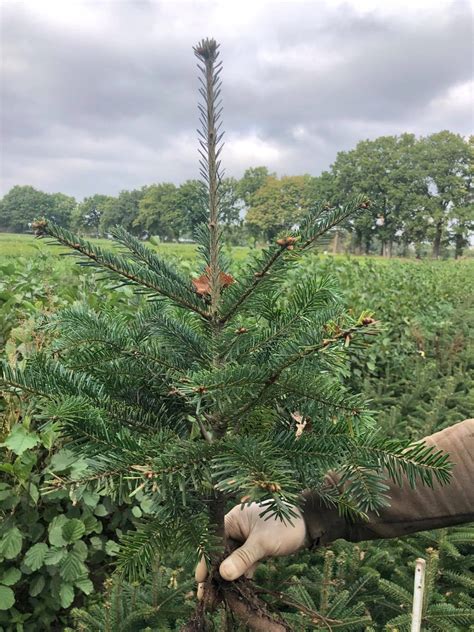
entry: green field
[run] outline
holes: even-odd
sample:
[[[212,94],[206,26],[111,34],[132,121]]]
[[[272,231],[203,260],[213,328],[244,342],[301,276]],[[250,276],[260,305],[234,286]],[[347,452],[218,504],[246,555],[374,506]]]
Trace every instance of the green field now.
[[[109,630],[111,620],[119,630],[178,630],[194,604],[182,595],[193,589],[190,563],[174,557],[163,561],[159,570],[140,586],[123,584],[113,594],[102,591],[103,582],[111,575],[120,533],[136,527],[137,517],[147,517],[150,507],[140,494],[121,503],[110,498],[105,489],[77,500],[65,490],[47,491],[52,476],[73,472],[85,463],[72,461],[55,428],[43,428],[42,411],[34,395],[17,397],[5,392],[0,398],[0,442],[10,441],[0,448],[0,525],[3,519],[10,533],[8,558],[0,561],[0,571],[13,583],[0,587],[0,597],[16,600],[15,606],[0,611],[0,629],[6,632],[46,630]],[[339,286],[343,302],[356,314],[369,309],[381,323],[381,331],[366,348],[350,348],[350,372],[343,379],[355,391],[368,397],[382,432],[389,436],[419,438],[474,415],[474,260],[424,261],[357,257],[308,255],[290,272],[288,288],[306,276],[332,275]],[[433,623],[426,630],[449,629],[453,632],[472,631],[474,622],[473,528],[463,527],[420,534],[407,539],[354,545],[340,541],[327,549],[261,566],[256,580],[269,587],[290,585],[291,597],[320,612],[322,601],[333,619],[352,617],[352,623],[340,629],[367,631],[405,630],[413,583],[412,561],[419,555],[427,558],[433,578],[427,611]],[[80,301],[94,310],[111,309],[131,318],[145,299],[129,286],[113,289],[114,282],[101,279],[93,269],[72,265],[74,258],[58,256],[65,250],[25,235],[0,234],[0,359],[23,365],[32,353],[49,348],[53,341],[44,325],[58,310]],[[194,244],[161,244],[154,248],[181,261],[182,270],[192,276],[196,271]],[[60,536],[62,515],[79,527],[73,556]],[[159,619],[160,609],[155,612],[159,625],[136,624],[150,615],[151,601],[171,604],[165,623]],[[232,272],[237,280],[251,248],[234,248],[231,252],[236,260]],[[30,552],[43,553],[50,545],[56,556],[46,566]],[[31,441],[18,456],[7,448],[19,438]],[[75,566],[65,567],[63,560],[72,555]],[[105,247],[113,247],[110,241],[98,240]],[[323,600],[320,586],[328,586]],[[72,579],[64,584],[62,574]]]
[[[0,257],[14,257],[31,256],[48,253],[56,254],[64,252],[64,248],[60,248],[49,243],[48,240],[38,239],[32,235],[8,233],[0,233]],[[168,256],[174,256],[184,260],[191,260],[195,258],[196,252],[196,245],[188,243],[168,243],[164,242],[157,245],[150,244],[151,247]],[[232,247],[233,255],[236,260],[240,260],[245,259],[250,249],[245,247]],[[92,239],[93,243],[97,244],[105,248],[113,248],[113,241],[105,239]]]

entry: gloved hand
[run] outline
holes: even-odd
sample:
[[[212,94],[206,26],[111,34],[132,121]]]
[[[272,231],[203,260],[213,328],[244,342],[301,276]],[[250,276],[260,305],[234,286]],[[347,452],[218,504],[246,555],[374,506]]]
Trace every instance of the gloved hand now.
[[[258,562],[265,558],[273,556],[285,556],[296,552],[309,544],[307,535],[305,522],[300,511],[296,508],[297,517],[293,519],[293,524],[283,523],[280,519],[259,517],[263,510],[262,506],[256,503],[241,508],[241,504],[235,507],[225,516],[225,531],[227,537],[243,544],[221,563],[219,570],[221,577],[229,582],[243,576],[252,577]],[[196,568],[195,577],[198,584],[198,599],[202,594],[202,584],[207,576],[207,568],[203,558]]]

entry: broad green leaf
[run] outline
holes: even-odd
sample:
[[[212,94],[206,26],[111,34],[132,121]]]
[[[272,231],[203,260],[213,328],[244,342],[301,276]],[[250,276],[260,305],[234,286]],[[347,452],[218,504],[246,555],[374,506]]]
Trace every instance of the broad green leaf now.
[[[95,549],[99,549],[100,551],[103,547],[103,543],[102,539],[96,536],[94,536],[90,538],[90,540],[91,546]]]
[[[65,548],[50,548],[45,555],[44,560],[44,564],[47,565],[54,566],[58,564],[65,556],[67,552]]]
[[[73,550],[83,562],[87,559],[88,552],[88,548],[87,545],[84,541],[80,540],[73,545]]]
[[[30,583],[29,588],[29,592],[30,596],[35,597],[41,593],[45,586],[45,578],[42,574],[37,574]]]
[[[0,541],[0,556],[1,556],[7,559],[12,559],[16,557],[20,552],[22,547],[22,535],[20,531],[17,527],[12,527],[4,533]]]
[[[12,493],[12,489],[11,486],[7,485],[2,485],[0,488],[0,502],[10,497]],[[0,471],[5,471],[5,469],[1,467],[0,466]],[[13,466],[11,470],[9,473],[13,473]]]
[[[71,467],[77,459],[77,457],[72,451],[65,449],[61,449],[52,457],[50,462],[49,469],[54,472],[61,472]]]
[[[37,486],[31,483],[29,486],[29,493],[31,498],[36,505],[38,501],[40,496],[40,493]]]
[[[108,540],[105,546],[105,550],[107,554],[111,556],[115,556],[119,553],[120,549],[120,548],[119,544],[111,540]]]
[[[93,591],[94,587],[92,582],[88,577],[84,577],[79,579],[74,582],[74,585],[81,590],[84,594],[89,595]]]
[[[62,535],[64,539],[67,543],[71,543],[77,541],[84,535],[85,531],[85,525],[81,520],[77,519],[70,519],[63,525],[62,530]]]
[[[4,585],[9,586],[13,585],[19,581],[22,575],[21,571],[17,567],[12,567],[4,571],[0,571],[0,584]]]
[[[53,456],[50,462],[50,469],[55,472],[63,472],[70,469],[70,478],[76,479],[88,469],[88,463],[84,459],[76,457],[78,456],[70,450],[66,449],[62,449]]]
[[[60,588],[59,593],[60,601],[62,608],[68,608],[72,603],[74,599],[74,589],[72,585],[67,583],[63,583]]]
[[[47,544],[43,543],[37,543],[30,548],[26,553],[24,560],[24,562],[30,569],[34,571],[39,569],[43,564],[46,554],[49,550]]]
[[[80,480],[81,478],[88,469],[89,465],[85,459],[76,459],[72,466],[71,465],[70,478],[73,480]]]
[[[87,573],[87,568],[82,561],[79,556],[75,551],[68,551],[66,555],[60,563],[59,565],[61,578],[68,582],[76,580]]]
[[[43,535],[45,531],[45,527],[41,523],[37,522],[32,524],[29,527],[29,532],[30,538],[33,542],[37,542]]]
[[[51,545],[59,547],[64,546],[66,542],[63,537],[62,530],[64,526],[68,520],[64,513],[55,517],[51,522],[48,528],[49,536],[49,541]]]
[[[15,601],[15,595],[12,589],[6,586],[0,585],[0,611],[10,609],[14,605]]]
[[[60,434],[57,427],[53,424],[49,424],[40,434],[41,441],[44,447],[49,450],[54,446]]]
[[[82,499],[84,503],[88,506],[93,508],[94,507],[98,504],[100,497],[98,493],[87,490],[83,492]]]
[[[95,531],[96,533],[100,533],[102,530],[102,524],[96,517],[91,514],[84,512],[81,518],[84,524],[86,529],[86,533],[90,533]]]
[[[103,517],[107,515],[109,513],[105,506],[103,504],[99,504],[95,507],[94,512],[94,514],[99,517]]]
[[[28,431],[22,424],[16,424],[6,440],[0,445],[7,448],[19,456],[24,452],[36,446],[39,441],[39,438],[36,433]]]

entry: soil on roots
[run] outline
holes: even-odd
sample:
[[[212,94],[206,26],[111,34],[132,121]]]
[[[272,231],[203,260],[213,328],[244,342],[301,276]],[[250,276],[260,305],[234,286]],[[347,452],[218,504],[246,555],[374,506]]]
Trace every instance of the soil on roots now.
[[[224,580],[220,577],[217,563],[206,581],[202,600],[198,605],[192,618],[181,630],[181,632],[210,632],[215,629],[207,614],[219,608],[224,608],[228,616],[232,618],[252,632],[292,632],[292,628],[282,618],[279,614],[271,611],[265,601],[257,596],[254,584],[249,580],[243,578],[230,582]]]

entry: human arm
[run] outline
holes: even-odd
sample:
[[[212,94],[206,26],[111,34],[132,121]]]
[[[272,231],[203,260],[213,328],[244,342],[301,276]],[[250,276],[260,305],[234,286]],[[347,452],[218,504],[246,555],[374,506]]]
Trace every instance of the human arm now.
[[[304,517],[310,539],[313,545],[325,545],[339,538],[353,542],[385,538],[401,537],[414,532],[451,526],[474,521],[474,419],[468,419],[425,438],[424,443],[447,453],[453,465],[450,483],[443,485],[435,481],[432,487],[418,485],[414,488],[410,487],[405,476],[401,487],[391,480],[387,480],[390,506],[383,509],[377,514],[370,513],[367,521],[358,521],[351,523],[343,519],[334,508],[327,507],[322,504],[317,494],[310,492],[305,492]],[[338,486],[338,477],[329,475],[329,483]]]
[[[236,506],[226,516],[226,533],[229,538],[243,544],[221,563],[220,573],[224,579],[233,580],[244,574],[251,575],[257,562],[268,557],[292,554],[303,548],[327,544],[341,537],[351,542],[383,538],[400,537],[417,531],[440,528],[474,521],[474,419],[468,419],[424,439],[425,443],[447,452],[453,465],[451,481],[446,485],[435,483],[432,488],[420,485],[413,489],[405,481],[401,488],[395,483],[388,481],[391,504],[377,515],[370,513],[368,521],[349,522],[339,515],[337,509],[325,506],[316,493],[309,491],[303,494],[305,502],[292,525],[273,519],[260,518],[261,506],[254,504],[244,507]],[[196,570],[197,582],[204,582],[207,572],[203,561]],[[337,486],[339,481],[337,475],[328,475],[328,484]]]

